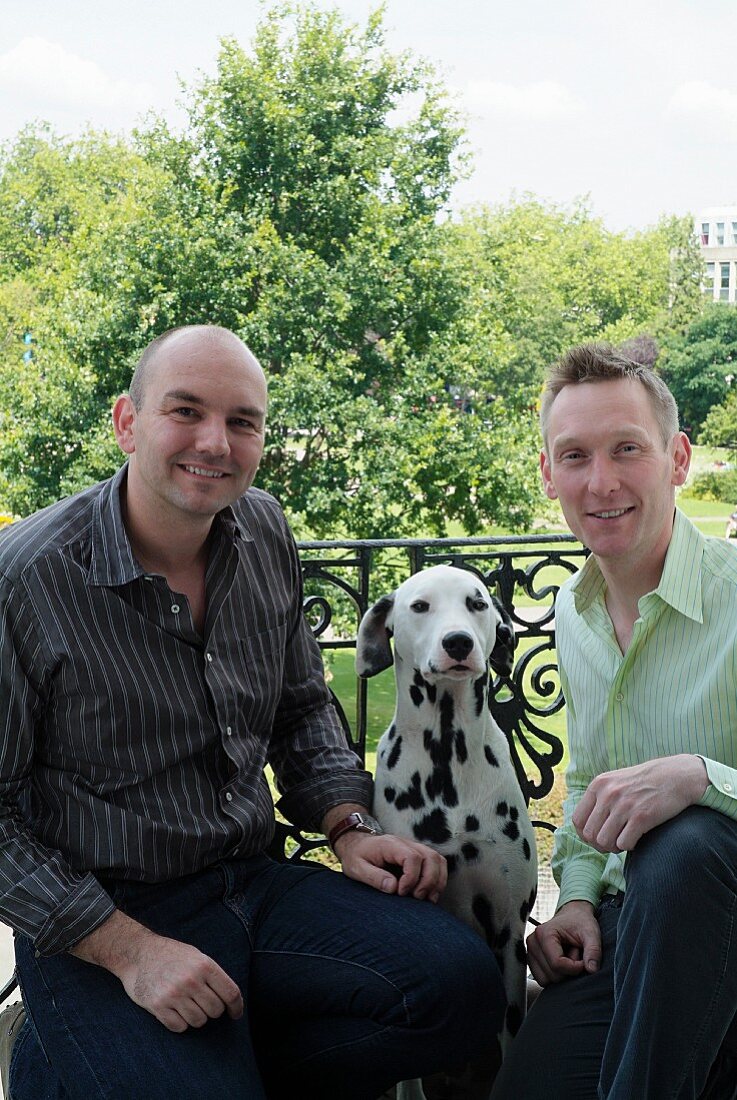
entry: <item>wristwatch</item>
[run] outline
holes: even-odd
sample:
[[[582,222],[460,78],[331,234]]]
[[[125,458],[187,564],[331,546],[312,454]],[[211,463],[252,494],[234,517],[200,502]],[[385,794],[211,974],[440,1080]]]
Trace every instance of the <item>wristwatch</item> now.
[[[335,842],[346,833],[354,830],[372,835],[382,835],[383,831],[378,821],[370,815],[365,813],[353,812],[342,819],[331,828],[328,837],[328,843],[334,851]]]

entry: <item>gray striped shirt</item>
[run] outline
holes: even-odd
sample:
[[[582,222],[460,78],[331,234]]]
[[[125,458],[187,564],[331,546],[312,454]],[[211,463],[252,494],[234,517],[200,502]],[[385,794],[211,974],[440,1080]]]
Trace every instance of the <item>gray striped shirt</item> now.
[[[206,579],[208,597],[204,638],[196,632],[186,598],[171,591],[162,575],[146,575],[134,557],[123,526],[118,495],[126,466],[114,477],[6,529],[0,541],[0,919],[29,936],[44,955],[66,949],[96,928],[114,909],[96,874],[154,882],[195,872],[226,856],[246,856],[263,850],[273,835],[275,813],[263,766],[272,763],[282,795],[280,807],[295,824],[316,829],[329,808],[343,802],[370,803],[370,778],[348,747],[326,688],[320,655],[302,614],[301,574],[296,548],[278,503],[255,488],[216,517]]]

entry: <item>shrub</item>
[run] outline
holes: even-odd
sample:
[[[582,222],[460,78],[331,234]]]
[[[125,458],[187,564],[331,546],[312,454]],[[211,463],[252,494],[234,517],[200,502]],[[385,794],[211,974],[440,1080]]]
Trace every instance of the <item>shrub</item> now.
[[[697,499],[709,500],[733,504],[737,503],[737,470],[732,468],[718,471],[708,471],[696,476],[688,489],[688,495]]]

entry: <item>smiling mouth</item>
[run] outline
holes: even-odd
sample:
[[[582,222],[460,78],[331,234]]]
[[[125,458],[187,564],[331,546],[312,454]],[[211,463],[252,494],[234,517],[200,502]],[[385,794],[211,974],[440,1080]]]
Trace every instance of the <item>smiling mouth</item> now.
[[[588,513],[594,518],[606,520],[618,518],[632,511],[634,507],[630,506],[625,508],[615,509]]]
[[[222,471],[211,470],[193,465],[187,465],[181,464],[179,468],[192,475],[209,479],[220,479],[229,475]]]

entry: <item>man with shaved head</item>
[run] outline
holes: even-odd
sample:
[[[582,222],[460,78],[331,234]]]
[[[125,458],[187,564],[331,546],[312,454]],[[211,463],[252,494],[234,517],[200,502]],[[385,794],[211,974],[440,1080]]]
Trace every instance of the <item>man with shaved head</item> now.
[[[144,351],[129,388],[112,410],[116,438],[128,461],[115,476],[14,525],[0,540],[0,917],[15,929],[17,972],[27,1013],[14,1045],[9,1084],[13,1100],[68,1097],[154,1100],[205,1096],[372,1100],[395,1082],[465,1062],[500,1025],[504,996],[493,957],[481,940],[435,906],[447,879],[443,858],[421,844],[383,835],[370,815],[371,780],[347,745],[326,688],[319,653],[302,614],[301,574],[295,545],[276,500],[252,486],[263,450],[267,400],[266,380],[257,359],[232,332],[213,326],[192,326],[162,334]],[[295,824],[328,835],[345,873],[274,862],[266,854],[274,832],[274,808],[263,768],[274,769],[284,814]]]

